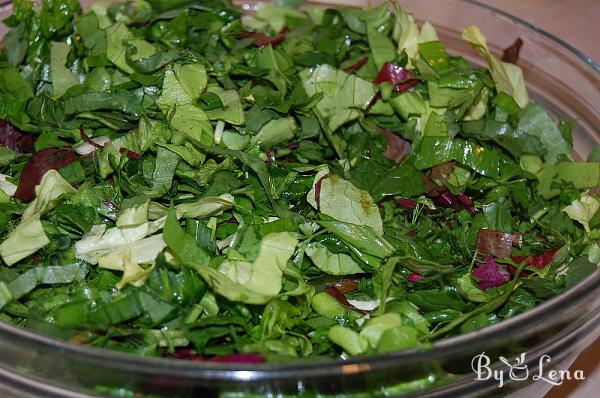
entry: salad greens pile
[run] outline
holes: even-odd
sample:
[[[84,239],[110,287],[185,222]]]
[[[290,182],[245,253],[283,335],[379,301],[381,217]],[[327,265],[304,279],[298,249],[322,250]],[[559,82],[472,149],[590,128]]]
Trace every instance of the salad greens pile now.
[[[461,33],[487,66],[475,68],[463,58],[449,55],[431,23],[418,27],[413,17],[394,2],[370,9],[297,7],[303,2],[292,0],[258,5],[255,14],[247,15],[220,0],[137,0],[120,3],[97,2],[85,13],[77,0],[15,0],[0,58],[0,320],[74,342],[144,355],[200,360],[251,362],[310,356],[340,357],[398,350],[481,328],[525,311],[575,285],[600,265],[600,201],[593,189],[600,184],[600,148],[593,149],[587,162],[573,161],[571,123],[554,120],[543,107],[529,99],[520,68],[493,55],[479,29],[471,25]]]

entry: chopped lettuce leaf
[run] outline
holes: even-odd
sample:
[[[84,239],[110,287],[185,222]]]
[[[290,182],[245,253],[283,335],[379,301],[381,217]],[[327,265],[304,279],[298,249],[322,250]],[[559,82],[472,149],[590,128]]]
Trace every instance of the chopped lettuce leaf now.
[[[286,117],[288,118],[275,119],[270,121],[262,127],[258,133],[250,140],[251,144],[260,146],[264,148],[269,148],[277,145],[289,140],[293,139],[297,131],[298,127],[293,117]]]
[[[358,355],[364,353],[368,348],[369,344],[367,340],[356,332],[349,328],[343,326],[335,325],[330,328],[327,335],[329,339],[335,344],[343,348],[349,355]]]
[[[418,53],[419,35],[419,30],[415,19],[413,15],[405,11],[401,6],[399,2],[393,2],[395,12],[392,36],[396,43],[398,53],[405,51],[408,56],[409,60],[413,60]]]
[[[307,196],[307,201],[318,211],[329,216],[341,221],[361,225],[365,225],[371,227],[378,233],[383,234],[383,226],[381,217],[378,207],[368,192],[358,189],[351,183],[331,173],[327,168],[318,173],[315,177],[312,189]]]
[[[83,260],[91,264],[97,264],[100,258],[104,257],[116,252],[121,253],[127,250],[131,250],[131,245],[156,232],[162,228],[165,222],[165,217],[158,220],[144,223],[134,227],[125,227],[123,228],[115,227],[107,229],[105,224],[99,224],[94,226],[89,233],[80,240],[75,243],[75,255],[78,259]]]
[[[46,235],[42,224],[38,215],[33,215],[19,224],[0,245],[0,254],[6,264],[10,266],[36,252],[51,242]]]
[[[23,212],[22,221],[34,216],[41,216],[56,206],[58,202],[65,194],[75,192],[75,189],[55,170],[50,170],[45,173],[39,185],[35,186],[36,197]]]
[[[522,70],[517,65],[502,62],[491,53],[487,45],[487,40],[477,26],[470,26],[462,30],[462,38],[470,43],[479,54],[483,58],[487,61],[491,75],[499,92],[505,92],[513,97],[515,101],[522,109],[529,103],[527,90],[525,86]]]
[[[546,167],[537,173],[538,183],[537,189],[540,195],[545,199],[549,199],[560,194],[561,189],[552,185],[557,182],[571,183],[576,189],[592,189],[600,186],[600,163],[594,162],[584,163],[586,162],[563,162],[550,167]]]
[[[578,222],[584,226],[586,232],[590,233],[590,228],[589,223],[600,207],[600,201],[587,192],[583,192],[579,199],[575,200],[568,206],[562,209],[570,218]]]
[[[357,262],[353,260],[351,256],[343,253],[332,253],[327,247],[320,243],[316,242],[312,242],[306,246],[305,252],[317,267],[324,272],[331,275],[349,275],[363,272]]]
[[[323,93],[324,97],[318,102],[315,109],[330,131],[334,131],[342,125],[361,116],[361,110],[365,110],[373,99],[377,91],[375,85],[354,75],[349,74],[325,64],[315,68],[303,70],[300,75],[305,90],[308,96],[312,96],[318,93]]]
[[[553,165],[557,163],[560,157],[567,159],[572,160],[572,147],[563,137],[557,125],[547,111],[538,104],[528,104],[519,115],[518,129],[527,134],[539,138],[545,150],[544,159],[548,165]]]
[[[145,40],[136,38],[126,26],[123,22],[118,22],[106,29],[107,44],[106,55],[108,59],[120,69],[127,73],[134,73],[134,71],[127,63],[126,55],[128,46],[133,46],[136,50],[132,58],[136,60],[147,57],[154,54],[156,50],[154,46]]]
[[[217,86],[210,86],[207,90],[208,93],[212,93],[218,95],[224,107],[206,111],[207,116],[212,120],[221,120],[234,125],[243,125],[245,121],[244,113],[238,91],[234,90],[224,90]]]
[[[227,260],[220,265],[218,271],[206,266],[198,267],[196,269],[209,285],[213,287],[216,293],[221,295],[232,301],[237,301],[249,304],[263,304],[278,295],[282,287],[282,278],[287,262],[294,253],[298,241],[290,233],[284,232],[267,234],[260,242],[259,254],[252,263],[238,260]],[[220,273],[222,277],[215,277],[215,273]]]
[[[68,44],[59,42],[51,42],[50,50],[51,54],[51,72],[52,78],[53,96],[56,98],[60,97],[70,88],[79,84],[79,80],[66,66],[67,58],[71,48]]]

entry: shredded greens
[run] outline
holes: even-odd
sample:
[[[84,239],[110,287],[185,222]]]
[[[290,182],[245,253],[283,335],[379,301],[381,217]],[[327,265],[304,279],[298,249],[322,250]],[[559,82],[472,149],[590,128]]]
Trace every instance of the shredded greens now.
[[[417,26],[414,17],[394,3],[373,8],[297,9],[301,1],[260,4],[255,15],[245,15],[221,0],[97,2],[85,12],[76,0],[14,1],[0,62],[0,320],[83,344],[151,356],[258,362],[316,356],[339,358],[418,347],[440,338],[476,330],[525,311],[575,285],[600,265],[600,198],[595,190],[600,184],[599,148],[593,150],[587,162],[573,162],[570,123],[556,120],[542,107],[528,97],[521,68],[496,58],[478,27],[466,27],[462,36],[482,58],[482,68],[448,53],[432,25]]]

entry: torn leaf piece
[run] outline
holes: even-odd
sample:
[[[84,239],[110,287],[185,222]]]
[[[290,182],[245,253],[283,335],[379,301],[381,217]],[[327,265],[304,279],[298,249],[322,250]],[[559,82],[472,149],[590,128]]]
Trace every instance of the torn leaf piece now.
[[[298,243],[297,239],[287,232],[280,232],[267,234],[260,243],[260,250],[258,256],[252,263],[246,261],[226,260],[217,270],[232,283],[223,284],[213,280],[210,275],[199,270],[201,274],[209,284],[214,284],[213,288],[218,293],[232,301],[239,301],[249,304],[262,304],[279,294],[282,287],[283,272]],[[264,298],[253,295],[246,295],[246,291],[258,294]]]
[[[20,223],[0,245],[0,254],[7,265],[10,266],[27,257],[50,243],[50,242],[44,231],[43,226],[38,216],[34,216]]]
[[[568,206],[562,209],[570,218],[577,221],[584,226],[585,231],[589,234],[590,230],[589,223],[600,207],[600,202],[586,191],[582,193],[579,199],[575,200]]]
[[[479,231],[476,243],[476,249],[478,254],[486,256],[493,256],[499,258],[506,258],[511,256],[512,250],[512,246],[514,245],[520,248],[523,246],[523,237],[521,233],[509,233],[481,228]]]
[[[368,226],[374,229],[378,234],[383,234],[383,223],[377,206],[368,192],[358,189],[350,182],[330,173],[326,167],[316,175],[311,191],[307,195],[307,200],[315,209],[324,214],[344,222]]]
[[[311,97],[318,93],[324,93],[323,97],[317,104],[315,108],[317,114],[325,123],[329,130],[333,132],[339,127],[351,120],[358,118],[371,102],[375,96],[377,90],[375,85],[358,77],[334,68],[326,64],[317,67],[303,70],[300,75],[306,94]]]
[[[75,243],[75,257],[91,264],[97,264],[100,258],[113,254],[122,252],[125,248],[134,249],[131,245],[156,232],[164,227],[165,219],[164,217],[155,221],[143,223],[135,227],[130,227],[120,228],[116,227],[107,229],[105,224],[101,224],[93,226],[90,232],[82,239]],[[143,263],[143,260],[138,263]]]
[[[492,256],[488,256],[486,263],[479,266],[472,272],[472,276],[478,280],[478,287],[481,289],[487,289],[500,286],[506,283],[510,280],[510,274],[504,265],[498,265]]]
[[[513,64],[502,62],[491,53],[487,45],[487,40],[477,26],[470,26],[462,30],[462,38],[470,43],[471,45],[479,54],[483,58],[487,61],[490,71],[498,92],[505,92],[513,97],[519,107],[524,108],[529,102],[522,71],[519,67]]]
[[[56,206],[58,202],[64,195],[76,191],[56,170],[51,170],[45,173],[39,185],[35,187],[36,197],[34,201],[30,203],[23,213],[20,224],[11,232],[5,241],[0,244],[0,254],[5,262],[9,266],[34,253],[45,246],[50,242],[44,231],[40,218],[42,216]]]
[[[352,257],[344,253],[333,253],[324,245],[318,242],[312,242],[307,245],[305,252],[317,267],[324,272],[331,275],[349,275],[364,272]]]

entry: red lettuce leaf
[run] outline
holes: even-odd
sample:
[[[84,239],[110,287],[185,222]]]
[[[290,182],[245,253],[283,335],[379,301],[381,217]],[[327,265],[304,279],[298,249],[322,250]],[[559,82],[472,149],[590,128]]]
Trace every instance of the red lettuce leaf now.
[[[410,199],[400,198],[394,200],[394,203],[398,206],[404,207],[408,209],[416,209],[417,205],[417,202]]]
[[[75,151],[58,148],[48,148],[36,153],[35,153],[25,166],[21,174],[18,187],[14,197],[23,201],[32,201],[35,197],[35,186],[39,184],[45,173],[50,170],[57,170],[77,160]]]
[[[415,79],[413,74],[408,70],[397,65],[386,62],[382,67],[374,81],[375,84],[380,84],[384,82],[390,83],[394,85],[394,91],[399,92],[404,92],[408,90],[419,83],[419,80]]]
[[[423,276],[417,273],[413,273],[411,272],[408,276],[407,278],[409,282],[416,282],[421,280],[422,278],[423,280]]]
[[[341,292],[339,293],[346,294],[355,292],[358,288],[359,287],[358,282],[358,280],[356,280],[348,278],[343,278],[336,282],[336,283],[332,285]]]
[[[455,195],[450,192],[446,187],[437,187],[426,194],[437,206],[452,208],[457,211],[466,210],[471,214],[475,214],[476,210],[472,201],[469,197],[463,194]]]
[[[369,313],[369,311],[363,310],[356,307],[349,302],[345,296],[335,285],[330,285],[325,288],[326,292],[334,298],[341,304],[347,308],[364,314]]]
[[[516,64],[519,58],[520,50],[523,44],[522,38],[517,38],[513,44],[504,50],[501,58],[503,62],[511,63]]]
[[[512,257],[513,261],[518,264],[522,264],[524,261],[528,265],[536,268],[541,269],[545,268],[552,260],[554,256],[560,249],[560,246],[547,252],[545,252],[535,256],[518,256]]]
[[[4,120],[0,120],[0,146],[7,147],[19,153],[32,153],[36,150],[34,146],[36,139],[36,137],[30,134],[25,133],[11,124]]]
[[[345,72],[350,73],[355,71],[359,69],[367,63],[368,59],[367,55],[353,64],[343,69]]]
[[[476,246],[478,254],[485,256],[493,256],[499,258],[506,258],[511,256],[512,250],[512,246],[522,247],[523,243],[523,236],[519,233],[508,233],[486,229],[480,229],[477,237]]]
[[[126,156],[130,159],[135,160],[139,160],[141,159],[141,155],[138,153],[130,150],[124,147],[120,147],[122,148],[119,148],[119,153],[124,154],[122,153],[126,153]]]
[[[286,34],[289,30],[286,26],[278,35],[274,37],[268,36],[263,32],[241,32],[239,37],[246,38],[253,38],[254,40],[253,44],[257,47],[261,47],[269,45],[275,46],[283,42],[286,38]]]
[[[412,148],[410,142],[403,139],[397,135],[384,129],[383,133],[385,141],[387,145],[383,153],[384,156],[395,163],[398,164],[407,157],[410,153]]]
[[[504,265],[495,263],[496,262],[492,256],[488,256],[486,262],[473,270],[471,275],[478,280],[478,287],[481,289],[486,289],[500,286],[506,283],[510,280],[510,274]]]

